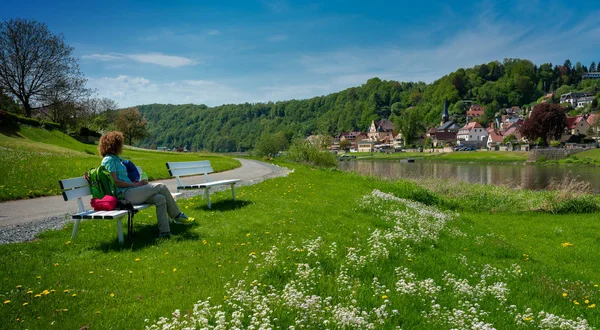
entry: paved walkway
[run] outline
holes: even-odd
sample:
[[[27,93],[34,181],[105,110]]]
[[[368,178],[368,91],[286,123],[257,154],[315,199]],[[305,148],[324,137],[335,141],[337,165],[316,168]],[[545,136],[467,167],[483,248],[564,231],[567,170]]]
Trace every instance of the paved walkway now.
[[[71,201],[65,202],[62,196],[52,196],[32,199],[12,201],[0,203],[0,231],[5,227],[11,227],[38,221],[75,212],[77,209],[77,205],[76,201]],[[287,170],[273,165],[257,161],[244,159],[238,159],[241,163],[241,167],[228,171],[218,173],[210,174],[211,180],[219,180],[237,178],[242,180],[241,184],[246,185],[256,183],[268,178],[287,174]],[[177,184],[175,179],[154,181],[165,183],[171,191],[176,191]],[[189,177],[183,180],[185,182],[204,182],[203,176],[197,177]],[[83,199],[84,205],[89,208],[90,202],[90,197]],[[218,189],[210,189],[213,191]]]

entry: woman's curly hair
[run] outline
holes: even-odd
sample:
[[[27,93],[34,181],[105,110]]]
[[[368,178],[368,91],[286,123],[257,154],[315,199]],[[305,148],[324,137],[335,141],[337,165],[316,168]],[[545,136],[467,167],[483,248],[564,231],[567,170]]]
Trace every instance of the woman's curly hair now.
[[[117,155],[121,153],[123,148],[124,142],[124,137],[122,133],[117,131],[113,131],[107,133],[101,137],[99,141],[98,150],[101,156],[104,157],[109,154]]]

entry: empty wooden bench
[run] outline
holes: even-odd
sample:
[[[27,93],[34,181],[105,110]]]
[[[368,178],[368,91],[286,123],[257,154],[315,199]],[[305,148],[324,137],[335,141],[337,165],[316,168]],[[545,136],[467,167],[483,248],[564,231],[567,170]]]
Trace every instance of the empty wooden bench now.
[[[210,189],[213,187],[223,185],[229,185],[231,186],[233,201],[236,200],[234,187],[236,183],[240,182],[242,179],[233,179],[214,181],[210,181],[208,174],[214,172],[209,160],[204,161],[184,162],[168,162],[166,165],[170,175],[175,177],[178,185],[176,190],[204,189],[204,196],[207,201],[208,208],[211,209],[210,194]],[[194,176],[196,175],[204,175],[205,181],[204,183],[199,183],[185,184],[181,181],[181,177],[186,176]]]
[[[82,176],[83,177],[71,178],[59,181],[60,186],[64,200],[67,201],[77,199],[78,210],[76,214],[71,215],[71,217],[75,222],[72,234],[72,239],[75,239],[81,219],[117,219],[118,240],[120,244],[124,243],[122,224],[122,218],[127,216],[128,210],[99,211],[91,210],[86,210],[81,197],[91,196],[91,189],[89,183],[86,178]],[[137,210],[143,210],[153,205],[150,204],[139,204],[133,206]],[[180,193],[172,193],[174,198],[182,194]],[[139,166],[138,168],[139,173],[143,173]]]

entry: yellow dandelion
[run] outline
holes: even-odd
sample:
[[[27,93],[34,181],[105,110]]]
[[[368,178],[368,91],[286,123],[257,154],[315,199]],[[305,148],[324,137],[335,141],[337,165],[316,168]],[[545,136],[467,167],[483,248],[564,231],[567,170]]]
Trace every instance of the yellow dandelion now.
[[[67,289],[62,291],[65,293],[68,293],[70,291]]]
[[[564,247],[572,247],[573,245],[573,244],[569,242],[565,242],[561,244],[563,248]]]
[[[219,242],[217,242],[217,246],[220,246],[222,244]]]
[[[269,235],[271,233],[269,232],[265,232],[266,235]]]
[[[10,300],[6,300],[5,299],[4,304],[8,304],[12,301]]]
[[[173,272],[176,272],[177,270],[177,268],[175,268],[174,267]]]
[[[524,317],[523,320],[526,321],[531,321],[532,319],[532,317]]]
[[[58,267],[59,265],[59,263],[54,263],[54,267]]]
[[[41,279],[41,276],[39,275],[35,277],[37,278],[35,279]]]
[[[251,252],[250,255],[255,255],[256,253],[255,252]]]
[[[386,295],[382,295],[382,299],[388,299],[388,296]]]
[[[110,297],[114,297],[116,295],[114,293],[110,293],[109,295]]]
[[[576,300],[573,301],[573,302],[575,305],[579,305],[579,302]]]
[[[206,242],[208,241],[204,240],[202,241],[203,245],[206,245],[208,243]]]
[[[247,237],[251,236],[251,233],[247,233],[246,236]]]
[[[102,313],[99,311],[94,312],[97,314],[98,314]]]
[[[132,274],[133,272],[134,271],[129,271],[129,274]]]
[[[51,289],[50,292],[53,293],[57,291],[55,289]]]
[[[78,295],[74,293],[73,295],[72,293],[72,297],[76,297]]]
[[[586,299],[584,302],[585,304],[589,304],[589,300]]]
[[[140,258],[136,258],[135,260],[136,262],[140,261]]]
[[[22,285],[17,285],[16,287],[17,289],[21,289],[22,287]]]
[[[41,297],[41,294],[38,294],[34,295],[35,298],[37,298]]]
[[[595,308],[596,306],[596,304],[591,304],[587,307],[590,308]]]
[[[50,294],[50,290],[49,292],[46,288],[41,294],[46,295]]]
[[[169,253],[170,252],[165,252],[165,255],[168,255]]]
[[[89,274],[93,274],[94,272],[93,271],[89,271]]]
[[[222,267],[222,265],[220,264],[218,264],[218,267]]]
[[[27,294],[32,294],[33,292],[34,291],[31,290],[27,291]]]
[[[65,308],[61,310],[64,312],[67,312],[68,310],[69,309]]]
[[[21,305],[26,306],[30,303],[26,302],[25,302]]]
[[[72,243],[70,242],[72,241],[68,241],[64,243],[67,245]]]
[[[567,293],[563,293],[562,296],[565,297],[568,295]]]

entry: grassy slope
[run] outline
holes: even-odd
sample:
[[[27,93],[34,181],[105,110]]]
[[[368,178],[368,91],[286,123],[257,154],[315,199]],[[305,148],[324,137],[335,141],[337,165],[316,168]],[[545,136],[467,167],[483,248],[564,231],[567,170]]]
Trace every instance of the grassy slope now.
[[[59,194],[58,180],[67,178],[80,176],[91,168],[98,166],[101,160],[97,153],[96,146],[84,144],[58,131],[51,131],[23,126],[18,131],[6,132],[0,132],[0,184],[0,201],[25,198],[53,195]],[[150,179],[160,179],[169,177],[164,162],[172,161],[210,160],[216,172],[234,168],[239,166],[239,162],[233,159],[213,154],[161,152],[155,152],[126,149],[122,156],[130,158],[148,174]]]
[[[462,277],[472,273],[457,262],[458,257],[463,256],[480,267],[487,263],[495,267],[521,266],[524,276],[509,283],[509,304],[552,312],[569,318],[584,317],[595,327],[600,326],[600,315],[583,303],[586,295],[592,304],[598,302],[600,294],[594,284],[600,282],[600,265],[597,261],[597,243],[600,239],[599,215],[570,215],[556,216],[528,211],[542,204],[549,194],[525,191],[512,193],[509,189],[478,186],[473,189],[449,189],[438,196],[410,182],[395,183],[333,171],[294,166],[295,171],[289,177],[270,180],[254,186],[239,187],[237,204],[231,203],[229,192],[216,193],[213,198],[213,210],[208,210],[200,198],[179,201],[181,207],[198,220],[199,225],[189,227],[173,226],[176,238],[164,241],[155,239],[157,229],[152,209],[136,214],[137,237],[122,249],[116,241],[116,230],[114,221],[85,221],[75,242],[70,241],[71,224],[61,231],[46,232],[35,242],[0,246],[1,291],[0,300],[12,301],[0,306],[0,316],[6,328],[45,329],[51,324],[56,328],[78,328],[85,325],[95,328],[143,328],[145,319],[155,320],[162,316],[170,316],[175,309],[190,310],[195,301],[211,297],[214,304],[222,303],[228,294],[223,288],[226,283],[240,278],[253,279],[280,289],[290,280],[298,263],[309,263],[314,267],[321,267],[323,278],[315,285],[314,294],[334,296],[334,303],[345,301],[337,292],[334,282],[348,247],[364,247],[373,228],[388,229],[390,225],[375,215],[383,210],[358,207],[360,199],[376,188],[398,196],[453,208],[464,214],[449,225],[466,233],[467,237],[454,237],[445,232],[436,243],[411,244],[413,255],[409,258],[393,250],[389,257],[361,269],[348,269],[348,275],[363,286],[358,290],[357,303],[367,310],[381,305],[381,297],[373,294],[369,288],[373,276],[392,290],[389,294],[390,308],[400,311],[397,316],[391,316],[386,325],[429,330],[434,325],[424,322],[420,313],[426,301],[396,293],[394,267],[409,267],[420,279],[430,277],[440,284],[445,269]],[[322,237],[324,250],[334,241],[339,248],[338,259],[309,257],[302,245],[302,240]],[[264,262],[261,255],[275,245],[279,247],[281,264],[278,268],[264,270],[254,267],[253,256],[259,256],[256,262]],[[514,328],[513,319],[495,311],[495,303],[486,298],[480,302],[492,314],[485,318],[500,328]],[[284,328],[293,323],[294,312],[276,309],[275,314]],[[438,302],[454,308],[459,302],[450,291],[442,293]],[[39,298],[33,297],[44,290],[52,292]],[[574,306],[573,298],[583,302]],[[568,241],[574,246],[561,247]]]

